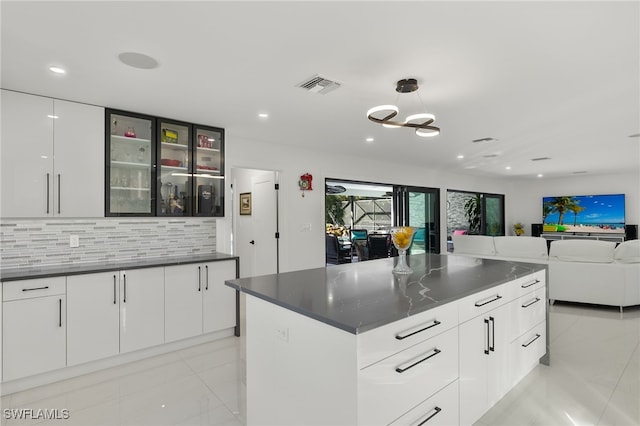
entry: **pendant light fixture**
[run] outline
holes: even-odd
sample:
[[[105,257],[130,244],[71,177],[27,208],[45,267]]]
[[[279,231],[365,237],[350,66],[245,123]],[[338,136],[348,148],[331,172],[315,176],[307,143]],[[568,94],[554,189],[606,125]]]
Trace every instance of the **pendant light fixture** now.
[[[392,120],[399,112],[397,105],[388,105],[380,105],[372,108],[367,111],[367,117],[369,120],[382,125],[388,128],[395,128],[406,127],[415,129],[416,135],[423,137],[430,137],[438,135],[441,128],[431,125],[435,120],[435,115],[428,113],[418,113],[407,116],[404,121],[394,121]],[[400,94],[415,92],[419,99],[420,97],[417,93],[418,87],[417,80],[412,78],[408,78],[397,81],[396,91]],[[421,98],[419,103],[423,104]]]

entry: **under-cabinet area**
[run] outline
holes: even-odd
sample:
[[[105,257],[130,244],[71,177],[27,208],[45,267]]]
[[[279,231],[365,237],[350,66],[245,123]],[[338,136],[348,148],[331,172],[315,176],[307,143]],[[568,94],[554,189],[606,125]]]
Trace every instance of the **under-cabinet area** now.
[[[30,383],[38,383],[38,375],[49,372],[62,371],[67,367],[90,366],[94,362],[170,343],[208,335],[213,339],[237,333],[237,292],[225,285],[223,281],[237,277],[237,258],[217,255],[197,263],[190,263],[165,261],[166,266],[126,267],[111,270],[27,279],[11,278],[2,282],[2,371],[3,393],[14,388],[23,388],[20,379],[28,379]]]

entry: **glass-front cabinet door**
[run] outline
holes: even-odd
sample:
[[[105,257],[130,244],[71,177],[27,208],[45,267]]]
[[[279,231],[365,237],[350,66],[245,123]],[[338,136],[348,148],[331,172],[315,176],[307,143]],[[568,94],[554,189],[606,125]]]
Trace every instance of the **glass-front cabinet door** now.
[[[193,216],[208,216],[219,217],[224,216],[224,130],[219,128],[200,126],[194,126],[194,167],[193,171],[194,181],[194,209]]]
[[[153,118],[141,115],[135,115],[107,109],[106,116],[106,129],[107,133],[106,156],[107,165],[106,174],[107,190],[105,200],[107,215],[112,216],[129,215],[138,216],[155,215],[154,200],[155,189],[154,178],[155,152]]]
[[[192,197],[190,172],[191,142],[191,125],[159,119],[159,125],[158,136],[160,141],[159,146],[160,161],[158,167],[158,215],[178,216],[191,215],[189,201]]]

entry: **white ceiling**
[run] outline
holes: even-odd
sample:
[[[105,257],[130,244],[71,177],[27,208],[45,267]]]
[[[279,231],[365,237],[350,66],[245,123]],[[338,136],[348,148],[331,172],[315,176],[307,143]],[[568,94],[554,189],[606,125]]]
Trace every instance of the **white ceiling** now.
[[[640,138],[628,136],[640,133],[640,1],[505,2],[457,1],[246,2],[86,1],[55,2],[1,1],[2,37],[2,88],[33,93],[227,128],[228,144],[237,138],[323,150],[342,155],[384,159],[457,173],[507,177],[568,176],[581,171],[597,174],[640,170]],[[366,111],[375,105],[398,102],[401,117],[423,109],[415,94],[396,95],[394,82],[407,76],[418,79],[420,99],[442,130],[436,138],[420,138],[409,129],[387,129],[366,120]],[[325,95],[307,92],[295,85],[316,74],[342,83],[340,88]],[[133,69],[118,61],[119,52],[142,52],[155,58],[161,66],[152,70]],[[65,76],[52,75],[47,68],[54,64],[68,69]],[[471,143],[475,139],[493,137],[495,142]],[[269,112],[269,119],[258,119],[258,112]],[[551,157],[547,161],[531,162],[537,157]]]

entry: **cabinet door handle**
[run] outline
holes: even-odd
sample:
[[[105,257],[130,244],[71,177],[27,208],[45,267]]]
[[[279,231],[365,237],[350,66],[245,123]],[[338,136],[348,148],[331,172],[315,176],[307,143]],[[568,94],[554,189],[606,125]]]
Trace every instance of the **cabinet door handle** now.
[[[486,345],[484,350],[484,354],[489,355],[490,340],[489,339],[489,320],[485,318],[484,321],[484,322],[486,326]]]
[[[488,304],[498,300],[502,298],[502,296],[498,295],[494,296],[491,297],[491,298],[479,301],[478,300],[475,304],[476,307],[480,307]]]
[[[58,191],[57,195],[58,201],[58,214],[62,213],[61,212],[61,204],[60,206],[61,200],[61,196],[60,192],[61,188],[61,176],[62,175],[58,174]]]
[[[539,283],[541,281],[537,279],[535,279],[535,280],[528,283],[523,284],[522,283],[521,288],[527,288]]]
[[[50,287],[48,286],[42,286],[44,287],[28,288],[23,288],[22,291],[24,292],[29,291],[42,290],[47,289]]]
[[[526,343],[521,345],[521,346],[526,348],[527,347],[533,343],[536,340],[541,337],[541,335],[537,333],[536,333],[535,337],[534,337]]]
[[[116,281],[116,276],[114,273],[113,278],[113,289],[114,291],[113,296],[114,296],[113,300],[113,304],[117,304],[117,294]]]
[[[200,293],[201,289],[201,268],[202,267],[198,266],[198,290]]]
[[[430,420],[434,417],[440,412],[442,411],[442,409],[436,406],[432,411],[434,412],[429,412],[427,417],[422,420],[419,420],[419,423],[416,423],[415,426],[422,426],[424,425]]]
[[[411,329],[403,331],[395,335],[396,340],[402,340],[406,338],[441,324],[441,322],[434,319],[430,324],[426,326],[422,324]]]
[[[432,353],[425,357],[421,357],[416,362],[416,358],[413,359],[407,362],[396,367],[395,371],[399,373],[402,373],[419,364],[431,358],[440,353],[441,353],[441,350],[434,348]]]
[[[50,202],[50,175],[48,172],[46,175],[47,177],[47,181],[46,179],[47,184],[46,199],[46,203],[47,207],[46,212],[48,215],[50,212],[49,206]]]
[[[491,330],[491,334],[492,336],[491,341],[491,345],[489,348],[490,351],[495,351],[495,318],[493,317],[489,317],[489,321],[490,321],[492,325]]]
[[[62,327],[62,300],[60,297],[59,302],[59,327]]]
[[[527,303],[521,305],[522,308],[526,308],[540,301],[542,299],[535,297],[533,300]]]
[[[209,286],[209,278],[208,265],[205,265],[205,279],[206,277],[205,290],[207,290],[208,292]]]
[[[126,274],[123,274],[123,303],[126,303],[127,292],[126,289]]]

